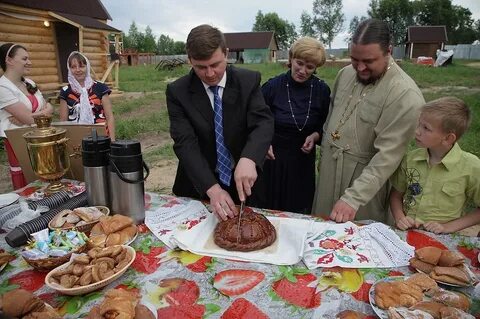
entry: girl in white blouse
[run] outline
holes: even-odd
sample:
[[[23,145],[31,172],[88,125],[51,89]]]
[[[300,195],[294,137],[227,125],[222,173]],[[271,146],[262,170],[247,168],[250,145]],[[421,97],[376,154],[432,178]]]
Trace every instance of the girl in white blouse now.
[[[31,67],[31,62],[26,48],[20,45],[11,43],[7,43],[0,46],[0,65],[4,73],[0,78],[0,137],[3,138],[5,148],[10,166],[10,172],[14,189],[21,188],[27,184],[20,166],[11,146],[6,137],[5,130],[30,125],[34,123],[34,115],[51,115],[53,111],[52,106],[46,102],[41,93],[33,81],[24,77]]]

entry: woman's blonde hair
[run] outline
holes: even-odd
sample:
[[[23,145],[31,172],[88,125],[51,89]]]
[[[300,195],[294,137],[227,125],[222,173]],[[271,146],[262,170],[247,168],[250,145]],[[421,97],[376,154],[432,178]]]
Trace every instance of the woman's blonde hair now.
[[[316,39],[309,37],[302,37],[293,43],[289,51],[289,60],[296,58],[305,60],[314,63],[318,67],[322,66],[326,60],[326,55],[325,50],[321,42]]]

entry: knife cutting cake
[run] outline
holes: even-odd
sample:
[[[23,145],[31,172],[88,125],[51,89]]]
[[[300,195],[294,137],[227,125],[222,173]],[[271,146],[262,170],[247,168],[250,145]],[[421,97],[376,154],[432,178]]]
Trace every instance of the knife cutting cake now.
[[[234,251],[243,251],[243,252],[259,250],[269,246],[275,242],[276,238],[276,230],[269,220],[263,215],[255,212],[249,208],[245,208],[240,221],[240,227],[239,225],[239,217],[231,218],[225,221],[219,221],[214,231],[214,241],[216,245],[227,250]]]

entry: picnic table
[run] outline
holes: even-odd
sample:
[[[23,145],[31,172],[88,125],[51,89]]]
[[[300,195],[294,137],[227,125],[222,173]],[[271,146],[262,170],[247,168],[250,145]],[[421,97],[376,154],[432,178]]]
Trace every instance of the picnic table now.
[[[111,288],[120,288],[136,290],[149,302],[150,309],[156,309],[159,318],[333,318],[342,310],[358,310],[377,318],[369,302],[369,288],[377,281],[390,276],[408,276],[414,272],[408,267],[388,269],[359,269],[327,268],[307,269],[303,261],[291,266],[283,266],[246,262],[196,255],[187,251],[171,250],[143,225],[139,225],[139,234],[131,245],[136,251],[136,259],[128,271],[117,280],[100,290],[81,296],[64,296],[44,285],[46,273],[38,272],[28,265],[19,254],[20,249],[12,249],[4,240],[6,233],[0,234],[0,248],[18,255],[0,272],[0,294],[16,287],[21,287],[32,292],[57,309],[64,318],[84,318],[93,306],[102,302],[104,293]],[[475,273],[479,274],[478,250],[479,242],[477,237],[465,237],[457,235],[437,235],[418,230],[411,230],[406,232],[395,230],[399,236],[415,247],[435,246],[461,252],[466,258],[468,264]],[[146,215],[158,208],[176,204],[179,199],[173,196],[146,192]],[[480,318],[480,289],[469,287],[455,289],[468,295],[472,301],[471,313]],[[44,183],[36,182],[17,192],[23,197],[32,197],[42,193]],[[276,217],[308,219],[313,217],[286,212],[256,209],[257,212]]]

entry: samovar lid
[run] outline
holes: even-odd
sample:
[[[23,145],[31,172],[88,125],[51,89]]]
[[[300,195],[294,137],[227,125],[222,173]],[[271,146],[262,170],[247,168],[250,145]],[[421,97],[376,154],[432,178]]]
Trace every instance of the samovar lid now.
[[[66,133],[66,129],[63,128],[51,127],[52,116],[47,116],[43,115],[41,116],[34,116],[34,120],[37,127],[31,131],[27,132],[28,133],[23,134],[23,137],[28,140],[28,139],[51,138],[57,135],[63,135]]]

